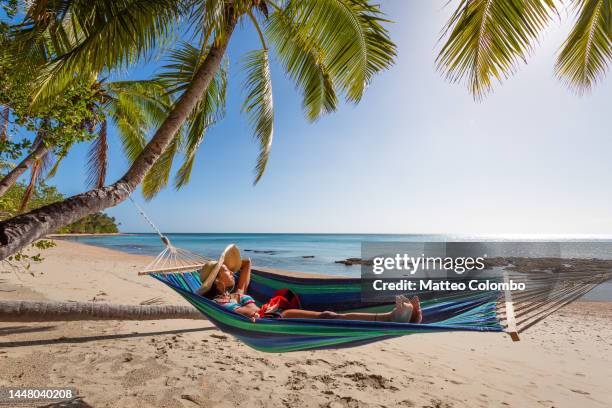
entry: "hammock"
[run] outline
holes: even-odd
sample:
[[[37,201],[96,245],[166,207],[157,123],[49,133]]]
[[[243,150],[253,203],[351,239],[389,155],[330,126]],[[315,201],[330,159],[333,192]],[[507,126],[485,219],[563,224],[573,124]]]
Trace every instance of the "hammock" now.
[[[201,284],[199,271],[168,273],[166,266],[163,272],[146,271],[142,273],[153,277],[176,291],[214,324],[219,330],[234,336],[254,349],[266,352],[279,352],[350,347],[411,334],[457,331],[494,332],[506,331],[515,342],[519,340],[518,334],[587,293],[599,284],[612,278],[610,271],[559,274],[559,285],[552,291],[545,285],[538,285],[533,276],[529,276],[530,290],[512,293],[495,291],[481,292],[413,292],[421,298],[423,320],[420,324],[347,320],[303,319],[288,318],[278,319],[263,318],[254,323],[241,314],[227,310],[215,302],[196,293]],[[344,278],[311,278],[290,276],[253,269],[248,291],[259,306],[267,301],[278,288],[289,288],[297,293],[305,310],[322,311],[383,313],[393,309],[395,303],[383,302],[362,304],[360,279]],[[526,274],[512,273],[512,280],[527,280]],[[543,297],[542,291],[548,292]]]
[[[481,292],[441,299],[427,299],[427,293],[421,293],[424,320],[421,324],[348,320],[294,319],[289,318],[277,319],[263,318],[254,323],[244,316],[226,309],[214,302],[195,293],[200,286],[199,271],[175,273],[147,273],[176,291],[211,321],[220,330],[234,336],[254,349],[267,352],[279,352],[350,347],[410,334],[456,331],[498,332],[504,330],[497,316],[496,307],[499,295],[495,292]],[[252,269],[248,292],[259,305],[267,301],[276,289],[288,287],[298,294],[304,309],[317,311],[328,310],[339,312],[383,312],[392,310],[394,303],[361,304],[361,284],[359,279],[344,278],[330,279],[291,277]]]
[[[275,319],[263,318],[254,323],[247,317],[226,309],[216,303],[195,293],[201,285],[199,271],[208,258],[173,246],[130,196],[129,198],[140,213],[156,232],[166,247],[140,274],[151,276],[175,290],[222,331],[234,336],[254,349],[267,352],[279,352],[350,347],[411,334],[457,331],[498,332],[507,331],[515,342],[519,340],[518,333],[522,332],[561,308],[583,296],[598,285],[612,279],[609,265],[593,263],[574,268],[561,269],[557,267],[527,272],[507,271],[498,279],[528,282],[528,289],[519,292],[505,291],[455,292],[413,292],[420,296],[424,319],[421,324],[330,319],[299,319],[291,318]],[[299,295],[304,310],[346,312],[366,312],[379,313],[393,310],[394,302],[361,303],[361,279],[343,278],[310,278],[289,276],[253,269],[248,292],[259,305],[265,303],[278,288],[289,288]],[[551,287],[551,276],[556,283]]]

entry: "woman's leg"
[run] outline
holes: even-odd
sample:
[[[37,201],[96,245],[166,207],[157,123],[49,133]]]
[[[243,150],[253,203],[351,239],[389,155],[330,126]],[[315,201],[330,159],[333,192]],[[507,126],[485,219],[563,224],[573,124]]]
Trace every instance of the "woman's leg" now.
[[[398,322],[410,322],[414,308],[413,304],[410,302],[404,302],[404,298],[397,298],[396,300],[396,307],[393,311],[385,313],[339,313],[328,311],[320,312],[297,309],[290,309],[286,310],[281,313],[282,317],[287,318],[300,318],[323,319],[361,320],[370,321],[382,321],[389,322],[393,321]]]

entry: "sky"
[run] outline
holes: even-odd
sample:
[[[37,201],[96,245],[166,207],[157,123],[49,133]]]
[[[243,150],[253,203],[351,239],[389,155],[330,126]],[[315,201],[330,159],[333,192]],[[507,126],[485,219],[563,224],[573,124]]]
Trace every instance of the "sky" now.
[[[398,46],[398,57],[393,67],[375,78],[359,105],[343,104],[337,112],[310,124],[303,116],[299,94],[277,63],[272,66],[276,122],[272,154],[263,180],[252,186],[257,148],[240,108],[244,95],[237,67],[244,52],[257,47],[256,36],[247,25],[235,34],[229,48],[230,80],[226,118],[209,131],[199,151],[189,186],[177,191],[171,186],[147,203],[138,192],[133,197],[164,232],[310,232],[337,233],[612,234],[612,174],[610,117],[612,96],[612,80],[608,77],[587,96],[577,97],[554,76],[553,69],[556,54],[574,19],[566,10],[545,31],[534,53],[515,75],[502,83],[481,103],[474,102],[464,85],[448,83],[434,68],[440,33],[452,10],[445,0],[383,0],[382,8],[394,22],[390,27],[391,36]],[[85,158],[88,145],[82,144],[73,149],[53,181],[66,196],[82,192],[85,187]],[[151,232],[128,200],[107,212],[119,220],[123,232]],[[119,178],[129,165],[120,150],[115,131],[111,132],[109,183]],[[162,65],[156,61],[130,71],[129,78],[145,77]]]

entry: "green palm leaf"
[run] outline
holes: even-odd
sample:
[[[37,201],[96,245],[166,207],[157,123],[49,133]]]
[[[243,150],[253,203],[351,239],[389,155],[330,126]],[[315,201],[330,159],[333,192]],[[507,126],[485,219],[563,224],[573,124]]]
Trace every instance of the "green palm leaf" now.
[[[142,185],[142,194],[146,200],[150,200],[167,185],[175,156],[181,143],[181,136],[179,133],[172,141],[144,178]]]
[[[146,144],[146,136],[147,128],[146,115],[141,106],[137,104],[134,100],[123,94],[118,94],[109,105],[109,114],[118,130],[118,135],[121,141],[123,150],[130,163],[136,159]]]
[[[356,102],[360,100],[373,75],[391,66],[397,50],[382,25],[385,21],[378,6],[371,5],[365,0],[289,0],[283,10],[291,19],[295,27],[301,31],[300,37],[310,39],[322,53],[321,57],[330,74],[335,86],[344,92],[349,100]]]
[[[188,32],[193,32],[194,36],[201,35],[205,37],[212,35],[212,32],[216,32],[218,35],[223,33],[227,22],[226,9],[226,0],[196,0],[190,10],[187,17],[188,27]],[[207,38],[203,38],[201,43],[206,44]],[[220,35],[218,38],[221,39]]]
[[[87,170],[88,174],[87,179],[87,184],[92,188],[99,188],[104,186],[105,182],[108,164],[108,153],[107,130],[107,122],[105,119],[100,125],[97,137],[93,141],[88,152],[88,159]]]
[[[71,0],[55,1],[39,0],[34,2],[20,32],[21,38],[25,38],[34,43],[42,37],[50,38],[55,46],[56,55],[43,72],[40,89],[36,94],[41,97],[51,96],[73,80],[75,71],[83,75],[132,64],[167,42],[173,31],[174,24],[180,15],[182,8],[180,0],[122,0],[116,1],[94,0]]]
[[[436,60],[438,67],[450,81],[455,82],[466,80],[470,91],[477,101],[492,89],[493,79],[501,80],[507,77],[515,71],[520,60],[525,60],[541,30],[548,22],[555,8],[553,0],[461,0],[459,6],[448,21],[444,34],[447,38]]]
[[[105,88],[110,95],[115,97],[120,96],[141,108],[146,118],[146,121],[149,126],[160,126],[167,116],[169,108],[172,104],[172,99],[167,93],[164,84],[154,79],[150,80],[116,81],[105,83]]]
[[[225,115],[227,80],[227,64],[220,69],[211,82],[204,97],[190,116],[187,122],[187,131],[183,148],[185,157],[183,163],[176,174],[175,181],[175,188],[180,188],[189,182],[191,173],[197,152],[204,139],[207,130]]]
[[[53,178],[56,174],[59,168],[59,167],[63,160],[67,156],[69,149],[73,146],[70,144],[66,146],[64,146],[62,150],[55,154],[54,163],[46,173],[43,178],[43,181],[47,181],[49,179]]]
[[[293,25],[289,17],[283,11],[278,11],[270,15],[266,29],[266,36],[275,46],[276,53],[288,74],[302,91],[303,99],[302,105],[309,120],[313,121],[322,115],[336,110],[338,101],[332,78],[323,60],[324,53],[303,32]]]
[[[557,75],[580,94],[590,90],[592,86],[602,79],[606,72],[612,59],[612,1],[606,0],[574,0],[577,10],[578,18],[572,30],[563,45],[557,60],[556,67]]]
[[[227,62],[225,62],[213,78],[203,97],[189,117],[184,127],[185,137],[180,147],[184,152],[184,162],[178,170],[175,179],[175,187],[180,188],[188,183],[195,159],[197,151],[203,140],[207,129],[225,115],[227,79]],[[177,49],[171,50],[168,55],[168,64],[164,65],[160,73],[156,75],[154,81],[163,85],[166,94],[172,98],[176,98],[189,87],[190,83],[198,68],[205,58],[207,50],[203,51],[186,42],[182,42]],[[169,159],[165,163],[172,163]]]
[[[273,101],[271,78],[269,59],[269,54],[267,49],[261,49],[247,53],[244,60],[243,67],[246,73],[246,79],[244,85],[247,95],[242,109],[247,114],[250,125],[253,127],[254,136],[259,144],[259,154],[255,170],[255,184],[260,180],[265,170],[268,160],[272,144],[273,136],[273,124],[274,120]]]
[[[206,131],[210,125],[209,118],[205,111],[201,111],[191,116],[189,121],[185,145],[184,160],[181,166],[177,171],[174,184],[177,189],[182,187],[189,183],[191,174],[195,160],[196,154],[205,137]]]
[[[117,128],[124,152],[131,163],[137,158],[146,144],[146,136],[148,131],[155,126],[159,126],[167,116],[171,102],[162,84],[153,80],[147,81],[119,81],[103,83],[109,99],[106,104],[106,108],[113,122]]]

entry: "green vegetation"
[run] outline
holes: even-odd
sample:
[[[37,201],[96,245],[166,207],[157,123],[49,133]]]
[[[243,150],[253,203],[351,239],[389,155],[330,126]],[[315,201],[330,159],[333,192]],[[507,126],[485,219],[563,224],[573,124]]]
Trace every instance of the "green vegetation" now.
[[[18,214],[24,197],[27,193],[28,187],[24,182],[16,182],[0,199],[0,220],[7,219],[12,217]],[[64,197],[56,188],[41,181],[32,191],[31,196],[26,210],[38,208],[48,204],[62,200]]]
[[[56,233],[118,233],[118,225],[114,218],[99,212],[90,215],[74,223],[60,229]],[[0,220],[10,218],[19,213],[19,212],[24,195],[27,194],[28,187],[25,183],[17,182],[10,188],[4,196],[0,197]],[[59,192],[55,186],[48,185],[44,182],[39,182],[33,190],[26,210],[30,210],[63,200],[64,196]]]
[[[119,233],[118,226],[114,217],[111,217],[101,212],[98,212],[90,215],[82,219],[59,230],[58,233]]]
[[[63,200],[64,196],[56,188],[41,181],[32,188],[22,182],[15,182],[0,199],[0,220],[8,219],[21,212],[25,196],[29,194],[26,211],[37,208]],[[33,263],[43,262],[42,251],[56,246],[52,240],[40,239],[27,246],[27,250],[18,251],[1,261],[3,265],[18,271],[28,271]],[[100,212],[90,215],[57,231],[59,233],[118,233],[118,226],[114,218]],[[4,162],[0,161],[0,170],[8,167]]]

